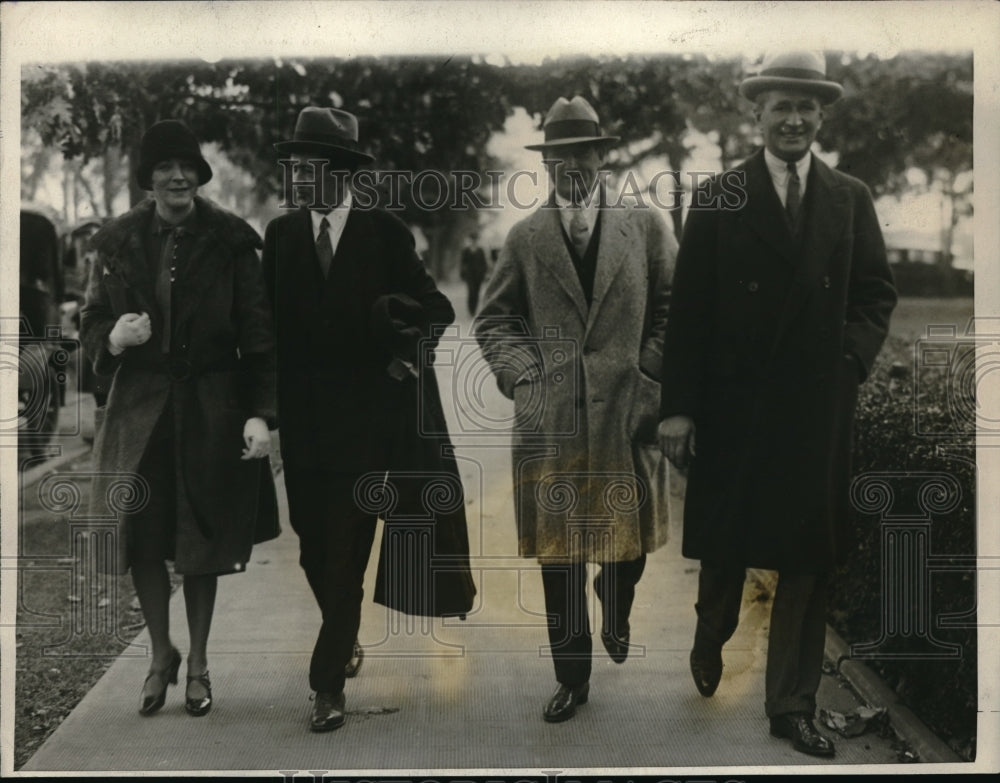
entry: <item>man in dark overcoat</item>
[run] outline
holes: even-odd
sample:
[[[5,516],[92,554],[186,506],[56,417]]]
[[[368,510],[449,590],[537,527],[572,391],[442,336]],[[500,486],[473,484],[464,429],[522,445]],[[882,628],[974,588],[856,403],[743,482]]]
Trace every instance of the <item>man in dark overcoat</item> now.
[[[520,555],[539,559],[549,627],[548,632],[558,686],[542,711],[548,722],[567,721],[588,698],[592,645],[586,602],[587,562],[601,564],[593,586],[602,604],[601,640],[616,664],[627,660],[630,638],[629,614],[647,555],[666,541],[666,507],[660,507],[666,465],[656,442],[662,336],[665,327],[676,240],[656,211],[613,201],[601,184],[599,172],[612,137],[601,134],[597,113],[583,97],[558,98],[544,120],[545,142],[527,147],[541,151],[548,164],[552,191],[546,203],[511,229],[486,290],[484,304],[475,325],[476,335],[502,393],[515,404],[512,456],[515,509]]]
[[[827,105],[842,95],[841,85],[827,80],[823,54],[795,53],[768,57],[759,74],[743,81],[740,92],[755,104],[755,115],[765,146],[734,170],[722,174],[695,193],[679,251],[672,306],[664,346],[661,446],[672,463],[689,471],[685,504],[683,554],[701,561],[697,606],[697,627],[689,664],[699,692],[711,697],[722,675],[721,649],[737,626],[746,566],[778,570],[778,581],[772,609],[766,673],[766,710],[773,736],[790,738],[798,751],[821,756],[833,755],[833,744],[817,732],[813,720],[824,650],[826,576],[843,554],[854,411],[859,384],[866,378],[886,336],[896,294],[871,196],[863,183],[824,164],[810,151]]]
[[[373,334],[371,323],[375,302],[388,294],[409,297],[419,315],[413,327],[428,338],[433,324],[447,325],[454,320],[453,307],[432,281],[415,251],[413,236],[400,220],[382,209],[360,209],[348,184],[349,174],[373,158],[359,148],[357,119],[347,111],[309,106],[298,117],[293,139],[275,146],[294,161],[291,170],[296,199],[303,207],[273,220],[266,229],[263,257],[265,280],[273,304],[278,356],[278,411],[280,440],[291,525],[300,538],[300,562],[323,615],[310,666],[309,684],[316,693],[310,726],[313,731],[328,731],[343,726],[345,670],[353,659],[356,671],[363,579],[374,536],[377,514],[354,496],[361,477],[387,468],[398,401],[393,379],[386,370],[395,354]],[[418,363],[416,339],[412,341],[413,354],[399,359],[412,367]]]

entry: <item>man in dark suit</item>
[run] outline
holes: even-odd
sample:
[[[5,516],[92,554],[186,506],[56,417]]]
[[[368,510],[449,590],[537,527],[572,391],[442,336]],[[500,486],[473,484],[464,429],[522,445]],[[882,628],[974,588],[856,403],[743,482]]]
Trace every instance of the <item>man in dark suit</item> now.
[[[665,341],[660,433],[663,452],[677,467],[689,469],[684,522],[683,555],[701,560],[696,610],[698,621],[689,664],[700,694],[712,696],[722,675],[722,648],[737,626],[746,566],[777,570],[779,578],[772,608],[765,687],[771,734],[791,739],[796,750],[817,756],[833,756],[834,746],[813,724],[824,649],[826,577],[843,554],[854,411],[859,383],[865,379],[885,338],[896,295],[870,193],[862,182],[828,167],[810,152],[827,104],[841,96],[841,85],[828,81],[822,53],[792,53],[768,58],[758,75],[744,80],[740,92],[752,102],[766,148],[696,192],[682,238]]]
[[[393,435],[394,382],[386,370],[394,358],[413,369],[417,362],[417,339],[410,341],[411,355],[402,357],[376,335],[371,326],[375,302],[385,296],[408,296],[414,304],[414,332],[429,337],[432,324],[447,325],[454,320],[453,307],[437,289],[415,251],[413,236],[402,222],[384,210],[355,205],[348,175],[373,158],[359,149],[357,119],[348,112],[309,106],[299,114],[293,139],[275,145],[279,152],[290,156],[295,198],[302,208],[273,220],[266,229],[263,266],[274,310],[278,360],[279,431],[291,525],[300,538],[300,562],[324,617],[310,663],[309,684],[316,691],[310,727],[315,731],[328,731],[344,725],[344,678],[355,672],[361,653],[357,643],[364,574],[373,541],[376,519],[369,505],[355,502],[356,482],[366,473],[386,470]]]

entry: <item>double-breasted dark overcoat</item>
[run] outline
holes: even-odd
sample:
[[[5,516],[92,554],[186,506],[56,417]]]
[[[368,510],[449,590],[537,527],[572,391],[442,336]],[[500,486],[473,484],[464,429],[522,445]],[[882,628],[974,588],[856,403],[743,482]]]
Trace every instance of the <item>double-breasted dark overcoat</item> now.
[[[634,450],[655,442],[662,365],[661,346],[670,300],[670,281],[677,243],[661,217],[652,210],[625,206],[600,209],[598,246],[592,298],[589,307],[562,231],[559,210],[550,203],[511,228],[490,281],[476,326],[477,337],[502,393],[514,401],[512,461],[516,516],[520,553],[546,562],[634,560],[658,547],[666,539],[666,508],[647,508],[649,515],[640,515],[640,504],[652,502],[651,493],[638,482]]]
[[[789,228],[761,151],[697,192],[683,234],[674,281],[674,296],[664,344],[662,416],[687,415],[695,419],[695,454],[690,468],[685,505],[683,555],[716,563],[810,572],[826,570],[843,554],[854,411],[859,383],[867,374],[885,338],[896,295],[872,199],[864,184],[813,157],[803,204],[803,225],[796,236]]]
[[[94,446],[96,477],[93,486],[91,512],[98,517],[109,514],[108,493],[117,494],[117,507],[142,502],[143,490],[140,483],[132,500],[121,481],[137,471],[154,427],[162,414],[170,416],[176,465],[176,572],[184,574],[226,573],[244,569],[254,543],[278,535],[277,504],[268,460],[241,460],[243,424],[252,416],[275,424],[274,339],[257,250],[261,239],[246,222],[204,198],[195,197],[198,229],[186,264],[179,272],[171,293],[172,336],[169,355],[163,354],[159,338],[165,325],[156,305],[153,274],[146,255],[144,239],[154,215],[155,203],[149,199],[101,229],[91,240],[97,252],[81,320],[81,338],[98,374],[114,377]],[[114,357],[108,350],[108,336],[121,314],[148,312],[153,322],[151,339]],[[115,569],[126,571],[128,525],[119,524]]]

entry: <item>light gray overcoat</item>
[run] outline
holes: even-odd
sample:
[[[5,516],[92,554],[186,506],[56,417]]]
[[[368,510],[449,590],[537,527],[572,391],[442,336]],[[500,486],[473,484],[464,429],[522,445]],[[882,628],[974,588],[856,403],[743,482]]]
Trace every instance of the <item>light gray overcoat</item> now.
[[[656,441],[662,365],[662,344],[669,304],[670,281],[678,243],[655,210],[630,207],[601,209],[599,241],[592,302],[589,306],[561,230],[559,210],[549,204],[513,226],[488,285],[474,332],[502,393],[516,404],[512,447],[514,495],[520,554],[548,563],[584,560],[594,562],[632,560],[659,547],[666,539],[667,508],[655,506],[659,495],[642,468],[637,472],[633,454],[664,472]]]

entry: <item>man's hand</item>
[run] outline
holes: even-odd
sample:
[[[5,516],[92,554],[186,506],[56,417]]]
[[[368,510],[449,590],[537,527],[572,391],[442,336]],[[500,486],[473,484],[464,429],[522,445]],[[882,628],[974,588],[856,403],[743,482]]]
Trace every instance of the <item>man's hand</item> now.
[[[246,446],[242,453],[241,460],[247,460],[261,458],[267,456],[270,451],[270,437],[266,422],[263,418],[254,417],[247,420],[244,427],[243,435]]]
[[[135,313],[126,313],[120,317],[108,335],[109,351],[114,355],[120,355],[126,348],[143,344],[148,341],[151,335],[151,323],[148,313],[139,314]]]
[[[661,421],[658,427],[658,433],[661,450],[664,456],[678,469],[683,470],[687,468],[690,458],[695,456],[695,425],[693,419],[687,416],[672,416]]]

